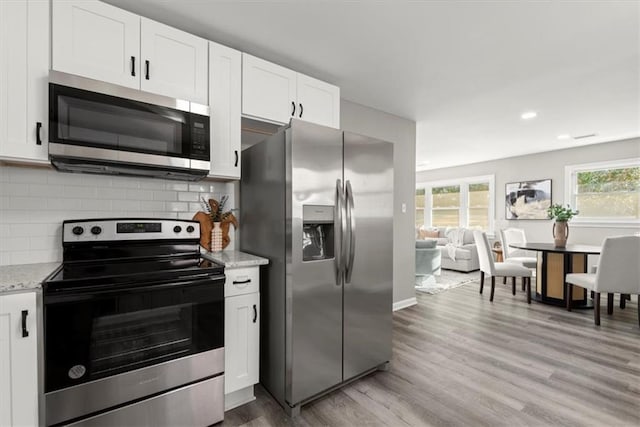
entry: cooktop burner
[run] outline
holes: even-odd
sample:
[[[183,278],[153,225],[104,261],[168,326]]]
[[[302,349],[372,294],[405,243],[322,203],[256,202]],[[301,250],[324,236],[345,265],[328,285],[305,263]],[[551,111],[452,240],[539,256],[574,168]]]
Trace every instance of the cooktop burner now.
[[[178,283],[182,280],[192,280],[199,277],[224,275],[224,267],[200,257],[199,244],[199,223],[194,221],[146,219],[98,219],[90,220],[64,221],[63,226],[63,264],[45,280],[43,288],[45,293],[68,290],[77,292],[127,287],[136,287],[166,283]]]

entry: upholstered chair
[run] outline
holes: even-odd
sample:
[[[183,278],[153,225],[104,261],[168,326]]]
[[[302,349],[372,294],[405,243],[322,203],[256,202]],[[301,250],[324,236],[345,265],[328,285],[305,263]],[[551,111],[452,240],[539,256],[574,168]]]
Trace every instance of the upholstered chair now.
[[[537,259],[533,256],[527,256],[527,251],[520,249],[511,247],[510,244],[524,244],[527,242],[525,233],[523,229],[515,228],[508,228],[500,231],[500,239],[502,244],[504,261],[521,265],[528,268],[536,268],[537,264]],[[522,287],[524,291],[525,284],[523,280]],[[503,282],[506,283],[506,277]]]
[[[537,264],[537,258],[532,256],[527,256],[526,251],[521,249],[511,247],[512,244],[524,244],[527,242],[525,233],[523,229],[515,228],[508,228],[506,229],[500,230],[500,234],[503,250],[504,261],[509,262],[516,263],[528,268],[536,268]]]
[[[602,250],[597,269],[595,273],[571,273],[566,275],[567,291],[567,310],[571,310],[572,291],[574,285],[593,291],[594,309],[594,321],[596,325],[600,325],[600,297],[601,293],[615,294],[614,293],[638,295],[638,322],[640,326],[640,261],[640,236],[633,235],[605,238],[602,246]],[[610,297],[609,308],[611,314],[612,300]]]
[[[485,274],[491,276],[491,288],[490,301],[493,301],[495,288],[495,277],[522,277],[526,285],[527,302],[531,304],[531,271],[527,268],[519,264],[504,262],[494,262],[489,243],[486,233],[476,230],[474,236],[478,253],[480,268],[480,293],[482,294],[483,290]],[[515,296],[515,280],[512,284],[512,292]]]

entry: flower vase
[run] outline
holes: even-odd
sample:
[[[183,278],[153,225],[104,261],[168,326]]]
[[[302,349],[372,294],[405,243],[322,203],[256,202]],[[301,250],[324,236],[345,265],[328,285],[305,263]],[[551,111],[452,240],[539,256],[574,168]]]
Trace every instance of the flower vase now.
[[[568,221],[556,221],[553,226],[553,234],[555,247],[560,248],[565,248],[566,246],[567,240],[569,233]]]
[[[222,251],[222,231],[220,222],[213,222],[213,228],[211,231],[211,252],[218,252]]]

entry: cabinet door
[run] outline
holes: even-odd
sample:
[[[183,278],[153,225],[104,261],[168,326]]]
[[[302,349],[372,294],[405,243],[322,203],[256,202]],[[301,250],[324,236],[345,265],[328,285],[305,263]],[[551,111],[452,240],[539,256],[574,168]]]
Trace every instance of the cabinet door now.
[[[243,54],[242,73],[243,77],[242,84],[242,114],[251,117],[279,123],[288,123],[290,119],[298,109],[296,102],[296,72],[247,54]]]
[[[211,148],[211,171],[210,176],[239,179],[241,174],[240,158],[241,152],[241,52],[213,42],[209,42],[209,85]]]
[[[0,296],[0,379],[0,426],[38,426],[37,344],[36,311],[36,300],[35,291],[16,294]]]
[[[174,98],[196,102],[208,106],[208,44],[206,40],[166,25],[141,17],[141,89],[146,91],[164,95]]]
[[[140,85],[139,75],[140,69],[140,16],[101,2],[91,0],[61,1],[53,1],[52,20],[52,69],[138,89]]]
[[[49,2],[19,1],[0,1],[0,156],[21,159],[46,161],[48,157],[47,141],[49,46]]]
[[[298,73],[297,78],[297,97],[299,112],[295,115],[301,119],[322,125],[336,128],[340,128],[340,89],[338,87],[302,74]]]
[[[249,294],[225,298],[225,394],[256,384],[259,379],[259,317],[260,313],[259,300],[259,293]]]

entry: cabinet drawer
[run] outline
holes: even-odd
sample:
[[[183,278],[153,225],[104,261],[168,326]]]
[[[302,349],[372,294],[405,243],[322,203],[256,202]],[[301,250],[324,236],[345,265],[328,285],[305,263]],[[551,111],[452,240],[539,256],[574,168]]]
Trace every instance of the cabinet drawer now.
[[[226,280],[225,285],[225,297],[240,295],[257,292],[259,291],[259,267],[246,267],[248,268],[225,269]]]

